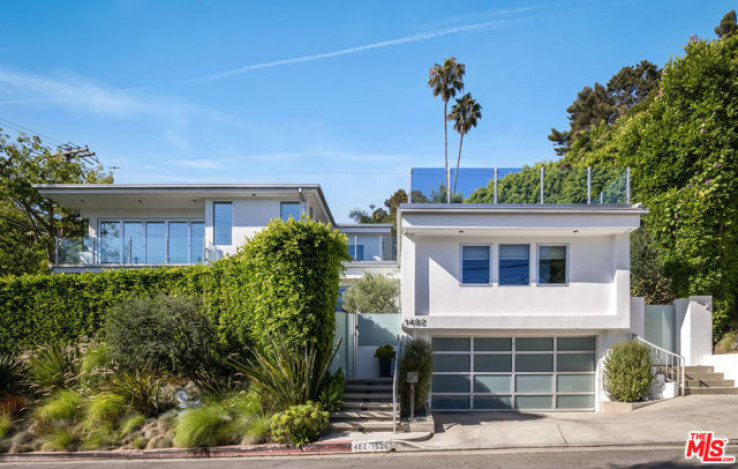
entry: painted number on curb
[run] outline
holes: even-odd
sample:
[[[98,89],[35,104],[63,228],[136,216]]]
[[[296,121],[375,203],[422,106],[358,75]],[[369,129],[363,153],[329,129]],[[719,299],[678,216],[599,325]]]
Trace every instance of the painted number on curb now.
[[[375,452],[387,452],[391,450],[391,444],[389,440],[356,440],[352,441],[351,450],[356,453]]]

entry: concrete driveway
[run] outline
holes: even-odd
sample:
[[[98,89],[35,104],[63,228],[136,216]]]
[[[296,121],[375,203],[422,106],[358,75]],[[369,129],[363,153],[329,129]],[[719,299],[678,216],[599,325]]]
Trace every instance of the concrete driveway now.
[[[429,449],[468,449],[534,447],[652,445],[682,445],[686,443],[689,431],[714,431],[718,437],[728,438],[733,442],[738,441],[738,395],[692,395],[655,403],[629,413],[613,414],[577,413],[435,413],[436,433],[432,438],[417,445]]]

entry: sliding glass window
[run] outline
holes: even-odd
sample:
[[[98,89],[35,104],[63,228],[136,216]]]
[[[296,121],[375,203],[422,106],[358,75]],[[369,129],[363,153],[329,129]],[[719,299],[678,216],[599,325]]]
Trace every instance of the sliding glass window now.
[[[99,251],[100,264],[126,264],[137,265],[160,264],[186,264],[204,262],[204,221],[174,220],[133,220],[101,221],[98,225]]]

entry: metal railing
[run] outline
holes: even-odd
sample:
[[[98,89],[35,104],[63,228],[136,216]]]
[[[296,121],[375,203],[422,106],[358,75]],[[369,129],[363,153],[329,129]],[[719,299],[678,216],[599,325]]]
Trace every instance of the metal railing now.
[[[558,166],[545,166],[525,166],[521,168],[460,168],[457,177],[455,168],[449,169],[453,183],[451,198],[451,203],[520,204],[631,204],[630,168],[595,168],[564,165]],[[445,168],[410,168],[410,202],[419,203],[446,203]]]
[[[669,351],[650,342],[634,334],[634,339],[648,346],[650,351],[653,362],[653,368],[656,373],[663,374],[667,381],[675,381],[679,390],[679,395],[684,396],[685,380],[685,357]]]
[[[398,433],[398,426],[399,396],[399,362],[401,358],[403,345],[402,337],[398,335],[396,346],[396,356],[394,364],[393,377],[393,392],[392,409],[393,415],[392,419],[393,423],[392,428],[393,428],[392,433],[394,434]]]

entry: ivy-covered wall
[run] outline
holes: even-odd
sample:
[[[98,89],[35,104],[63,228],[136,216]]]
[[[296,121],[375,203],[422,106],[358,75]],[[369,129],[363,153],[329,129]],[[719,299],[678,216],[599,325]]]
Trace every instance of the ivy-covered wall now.
[[[201,298],[203,306],[219,329],[219,337],[226,350],[244,349],[253,344],[264,345],[267,332],[273,335],[279,334],[286,340],[301,343],[311,340],[329,347],[333,337],[335,304],[337,300],[339,276],[343,261],[348,257],[345,236],[320,222],[275,220],[243,247],[239,253],[208,266],[171,267],[111,270],[79,274],[36,275],[0,278],[0,353],[21,348],[31,348],[52,343],[74,343],[84,337],[95,338],[104,324],[107,308],[132,296],[142,297],[163,294],[191,296]]]

